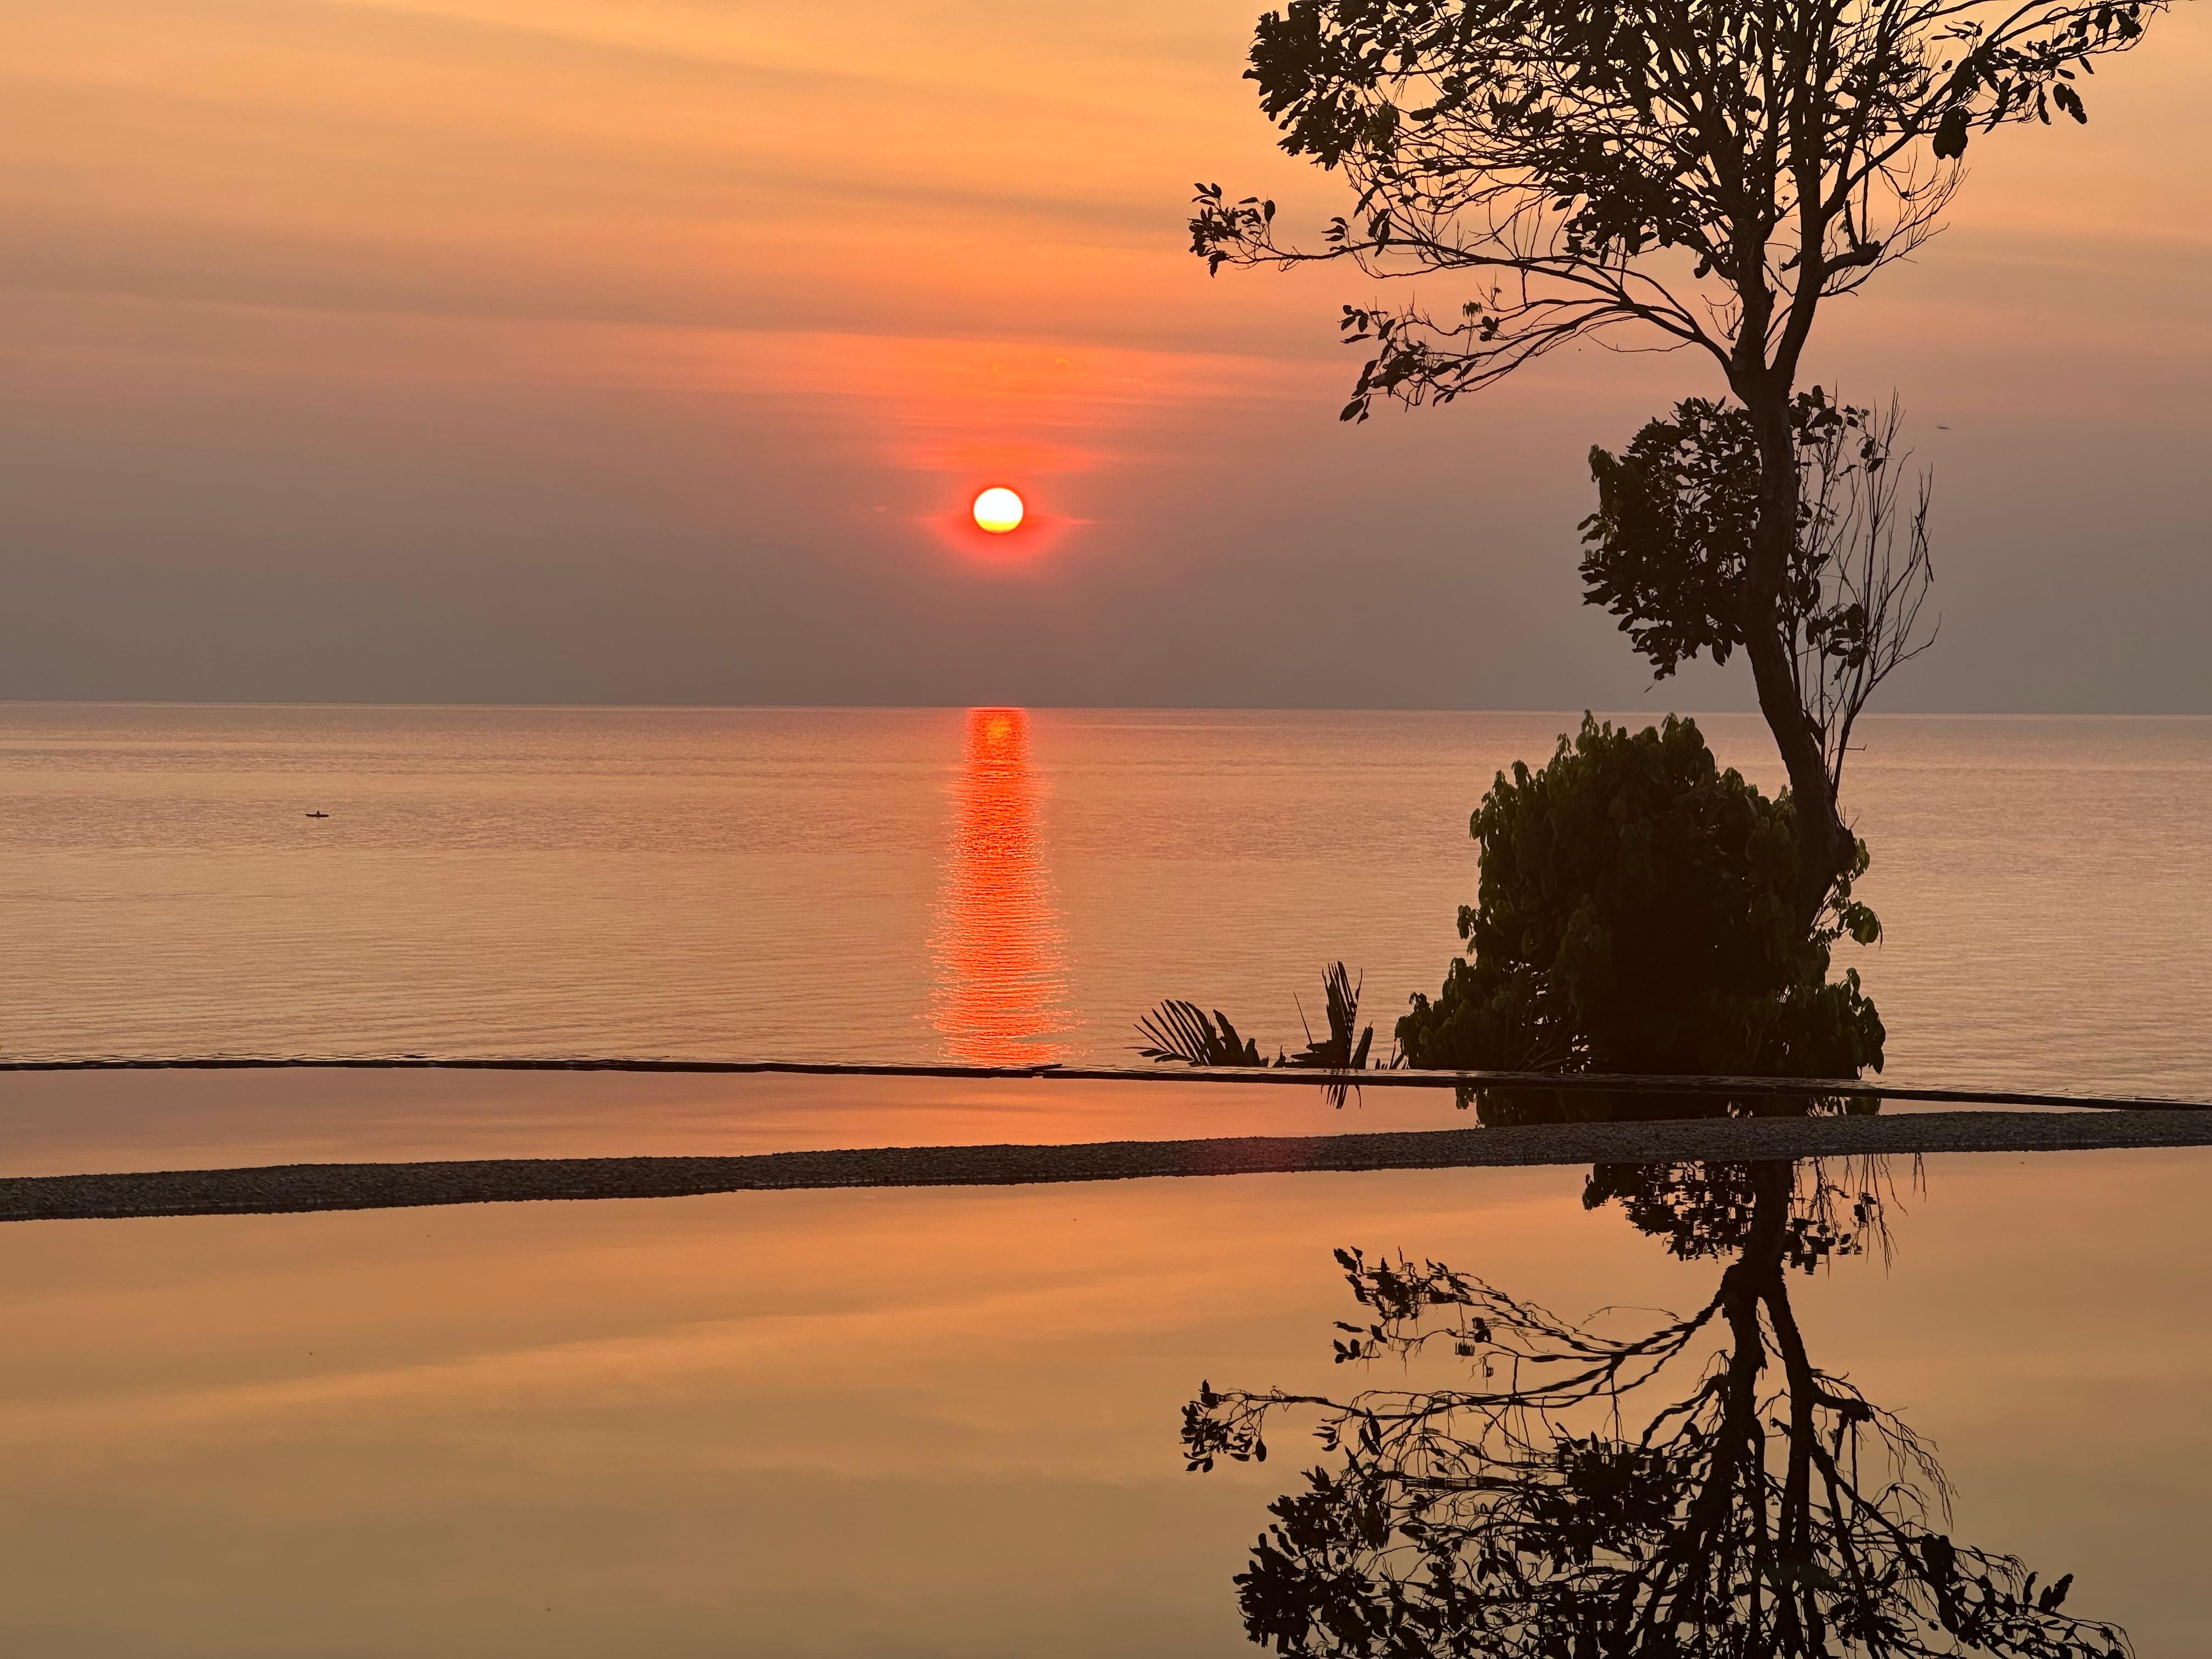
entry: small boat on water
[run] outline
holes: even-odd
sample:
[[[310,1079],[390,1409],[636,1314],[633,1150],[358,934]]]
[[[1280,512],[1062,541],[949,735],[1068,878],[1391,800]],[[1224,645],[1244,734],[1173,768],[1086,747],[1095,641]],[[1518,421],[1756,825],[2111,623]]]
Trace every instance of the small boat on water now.
[[[304,816],[310,818],[321,819],[329,817],[331,814],[319,810],[307,811]]]

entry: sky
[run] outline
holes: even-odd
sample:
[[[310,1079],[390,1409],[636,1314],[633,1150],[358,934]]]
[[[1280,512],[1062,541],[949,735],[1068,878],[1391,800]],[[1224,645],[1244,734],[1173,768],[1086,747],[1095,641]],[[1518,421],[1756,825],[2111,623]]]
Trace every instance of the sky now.
[[[1377,290],[1336,270],[1205,276],[1183,229],[1193,180],[1273,196],[1294,224],[1339,210],[1339,183],[1279,153],[1241,74],[1257,0],[1139,0],[1074,8],[988,0],[852,0],[837,7],[705,0],[0,0],[9,45],[0,74],[0,698],[391,702],[1729,708],[1750,705],[1742,662],[1654,688],[1607,617],[1579,603],[1576,525],[1592,505],[1584,456],[1717,378],[1687,356],[1562,355],[1452,408],[1335,421],[1359,359],[1334,343],[1338,307]],[[1939,645],[1886,689],[1883,708],[1931,712],[2212,713],[2207,500],[2212,349],[2204,272],[2212,246],[2212,16],[2188,3],[2088,84],[2091,120],[1979,138],[1947,234],[1823,319],[1808,374],[1862,403],[1902,398],[1917,460],[1936,466]],[[963,515],[986,483],[1021,489],[1033,518],[1012,538],[984,538]]]

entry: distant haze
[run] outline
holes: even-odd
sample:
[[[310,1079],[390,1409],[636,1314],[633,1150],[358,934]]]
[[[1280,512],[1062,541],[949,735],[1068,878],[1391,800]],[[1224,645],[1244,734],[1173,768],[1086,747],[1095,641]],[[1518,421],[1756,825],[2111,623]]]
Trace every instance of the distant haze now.
[[[1207,277],[1184,250],[1183,205],[1194,179],[1274,195],[1294,225],[1339,210],[1338,184],[1279,154],[1240,71],[1257,0],[1134,0],[1113,7],[604,0],[0,0],[8,20],[0,293],[0,698],[1565,708],[1748,706],[1741,664],[1654,690],[1607,617],[1577,603],[1576,524],[1591,505],[1584,454],[1717,378],[1689,356],[1565,355],[1451,409],[1335,422],[1358,359],[1333,343],[1338,306],[1372,290],[1331,273]],[[1938,649],[1901,675],[1882,706],[1899,710],[2212,711],[2208,256],[2212,254],[2212,16],[2186,5],[2087,85],[2092,120],[1978,139],[1951,230],[1856,301],[1830,307],[1809,375],[1869,403],[1901,395],[1919,459],[1937,465]],[[986,556],[965,513],[984,483],[1022,489],[1033,521]]]

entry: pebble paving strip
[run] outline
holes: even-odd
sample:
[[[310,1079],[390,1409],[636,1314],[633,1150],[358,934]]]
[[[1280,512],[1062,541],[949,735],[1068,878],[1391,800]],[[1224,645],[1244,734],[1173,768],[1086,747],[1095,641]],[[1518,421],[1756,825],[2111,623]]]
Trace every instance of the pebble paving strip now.
[[[608,1158],[277,1165],[253,1168],[0,1178],[0,1221],[280,1213],[471,1203],[681,1196],[740,1192],[877,1187],[989,1186],[1176,1176],[1711,1159],[1751,1161],[1844,1155],[2036,1152],[2212,1145],[2212,1113],[2140,1110],[2118,1113],[1929,1112],[1908,1115],[1553,1124],[1418,1132],[1034,1145],[896,1147],[709,1157]]]

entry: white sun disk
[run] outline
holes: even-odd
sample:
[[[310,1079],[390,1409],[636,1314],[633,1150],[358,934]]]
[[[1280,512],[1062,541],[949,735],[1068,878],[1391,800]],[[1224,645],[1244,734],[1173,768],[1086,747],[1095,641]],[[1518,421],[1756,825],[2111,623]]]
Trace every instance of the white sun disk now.
[[[980,528],[994,534],[1003,534],[1016,529],[1023,521],[1026,510],[1022,498],[1012,489],[1000,485],[983,489],[975,498],[971,509],[975,521]]]

